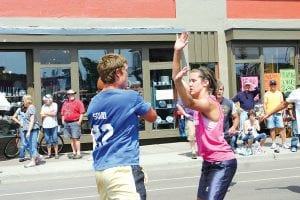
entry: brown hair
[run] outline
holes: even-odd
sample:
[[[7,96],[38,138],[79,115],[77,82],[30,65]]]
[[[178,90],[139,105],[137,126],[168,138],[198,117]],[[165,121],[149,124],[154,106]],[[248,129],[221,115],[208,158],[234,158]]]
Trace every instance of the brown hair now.
[[[126,58],[121,55],[117,54],[106,54],[108,55],[103,56],[101,60],[102,61],[99,61],[97,68],[100,78],[103,82],[103,83],[107,83],[111,84],[115,82],[115,76],[117,67],[118,68],[123,68],[125,63],[126,65],[127,63],[127,62]]]
[[[208,80],[209,84],[209,91],[211,94],[216,96],[217,91],[218,87],[217,84],[217,80],[213,71],[210,69],[206,67],[200,66],[199,68],[195,68],[190,71],[193,72],[201,72],[198,74],[200,74],[199,76],[205,80]]]
[[[256,117],[256,113],[254,109],[250,109],[252,110],[249,110],[248,115],[249,118],[251,114],[252,115],[255,117]]]

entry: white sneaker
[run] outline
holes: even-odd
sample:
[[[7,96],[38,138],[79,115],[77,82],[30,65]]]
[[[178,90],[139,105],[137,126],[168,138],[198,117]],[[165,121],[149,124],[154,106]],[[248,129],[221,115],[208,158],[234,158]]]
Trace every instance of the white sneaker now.
[[[286,143],[282,145],[282,148],[287,149],[291,148],[289,147]]]
[[[276,143],[272,143],[271,149],[276,149],[277,146]]]

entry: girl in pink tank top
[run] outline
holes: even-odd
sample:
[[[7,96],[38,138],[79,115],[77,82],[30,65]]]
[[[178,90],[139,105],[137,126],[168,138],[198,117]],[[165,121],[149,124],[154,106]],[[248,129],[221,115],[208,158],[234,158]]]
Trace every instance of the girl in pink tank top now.
[[[236,171],[237,163],[235,156],[231,148],[225,140],[223,133],[223,112],[220,105],[213,96],[216,92],[217,88],[217,81],[213,72],[208,68],[202,67],[190,70],[189,79],[189,85],[185,84],[182,79],[184,75],[186,75],[190,68],[184,67],[181,71],[180,66],[180,58],[182,49],[187,45],[188,33],[182,33],[180,37],[177,34],[177,39],[174,46],[174,52],[172,74],[173,79],[178,93],[181,98],[184,105],[198,112],[198,122],[196,122],[196,137],[199,155],[203,157],[202,170],[198,188],[197,200],[223,200]]]

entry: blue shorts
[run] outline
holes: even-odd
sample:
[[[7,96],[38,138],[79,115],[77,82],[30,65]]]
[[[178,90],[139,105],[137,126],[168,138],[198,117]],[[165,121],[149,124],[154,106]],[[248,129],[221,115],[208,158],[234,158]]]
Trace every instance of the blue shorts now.
[[[223,200],[237,169],[237,162],[236,158],[231,160],[222,161],[216,162],[211,162],[203,161],[202,166],[202,171],[199,183],[198,190],[198,197],[204,200]]]
[[[50,128],[43,128],[44,135],[46,142],[47,145],[53,144],[54,145],[58,144],[57,132],[58,128],[57,125],[56,127]]]
[[[272,115],[268,118],[267,119],[267,127],[268,129],[279,128],[284,128],[283,118],[281,113],[276,113]]]
[[[79,139],[81,135],[81,127],[76,123],[79,121],[75,121],[73,122],[65,122],[64,125],[64,137],[72,138],[75,139]]]

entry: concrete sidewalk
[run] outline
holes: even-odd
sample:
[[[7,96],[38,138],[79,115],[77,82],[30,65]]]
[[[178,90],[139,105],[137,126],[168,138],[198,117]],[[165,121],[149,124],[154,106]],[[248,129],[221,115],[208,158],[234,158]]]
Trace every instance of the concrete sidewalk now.
[[[0,179],[2,184],[12,182],[21,182],[29,180],[35,180],[64,177],[70,177],[79,176],[84,173],[93,176],[92,160],[90,151],[81,152],[84,158],[77,160],[68,159],[67,154],[61,154],[58,160],[53,158],[45,160],[38,166],[29,168],[24,168],[24,164],[28,163],[28,161],[22,163],[18,162],[18,159],[14,159],[0,162]],[[176,142],[172,143],[157,144],[141,146],[141,165],[148,169],[160,165],[167,165],[179,163],[188,165],[192,164],[200,166],[202,160],[199,156],[198,159],[191,159],[191,155],[188,142]],[[257,162],[278,159],[289,159],[291,158],[300,159],[300,150],[296,152],[292,152],[288,149],[281,149],[280,153],[276,153],[270,148],[271,144],[269,137],[264,149],[266,152],[263,154],[247,156],[237,155],[238,162]]]

